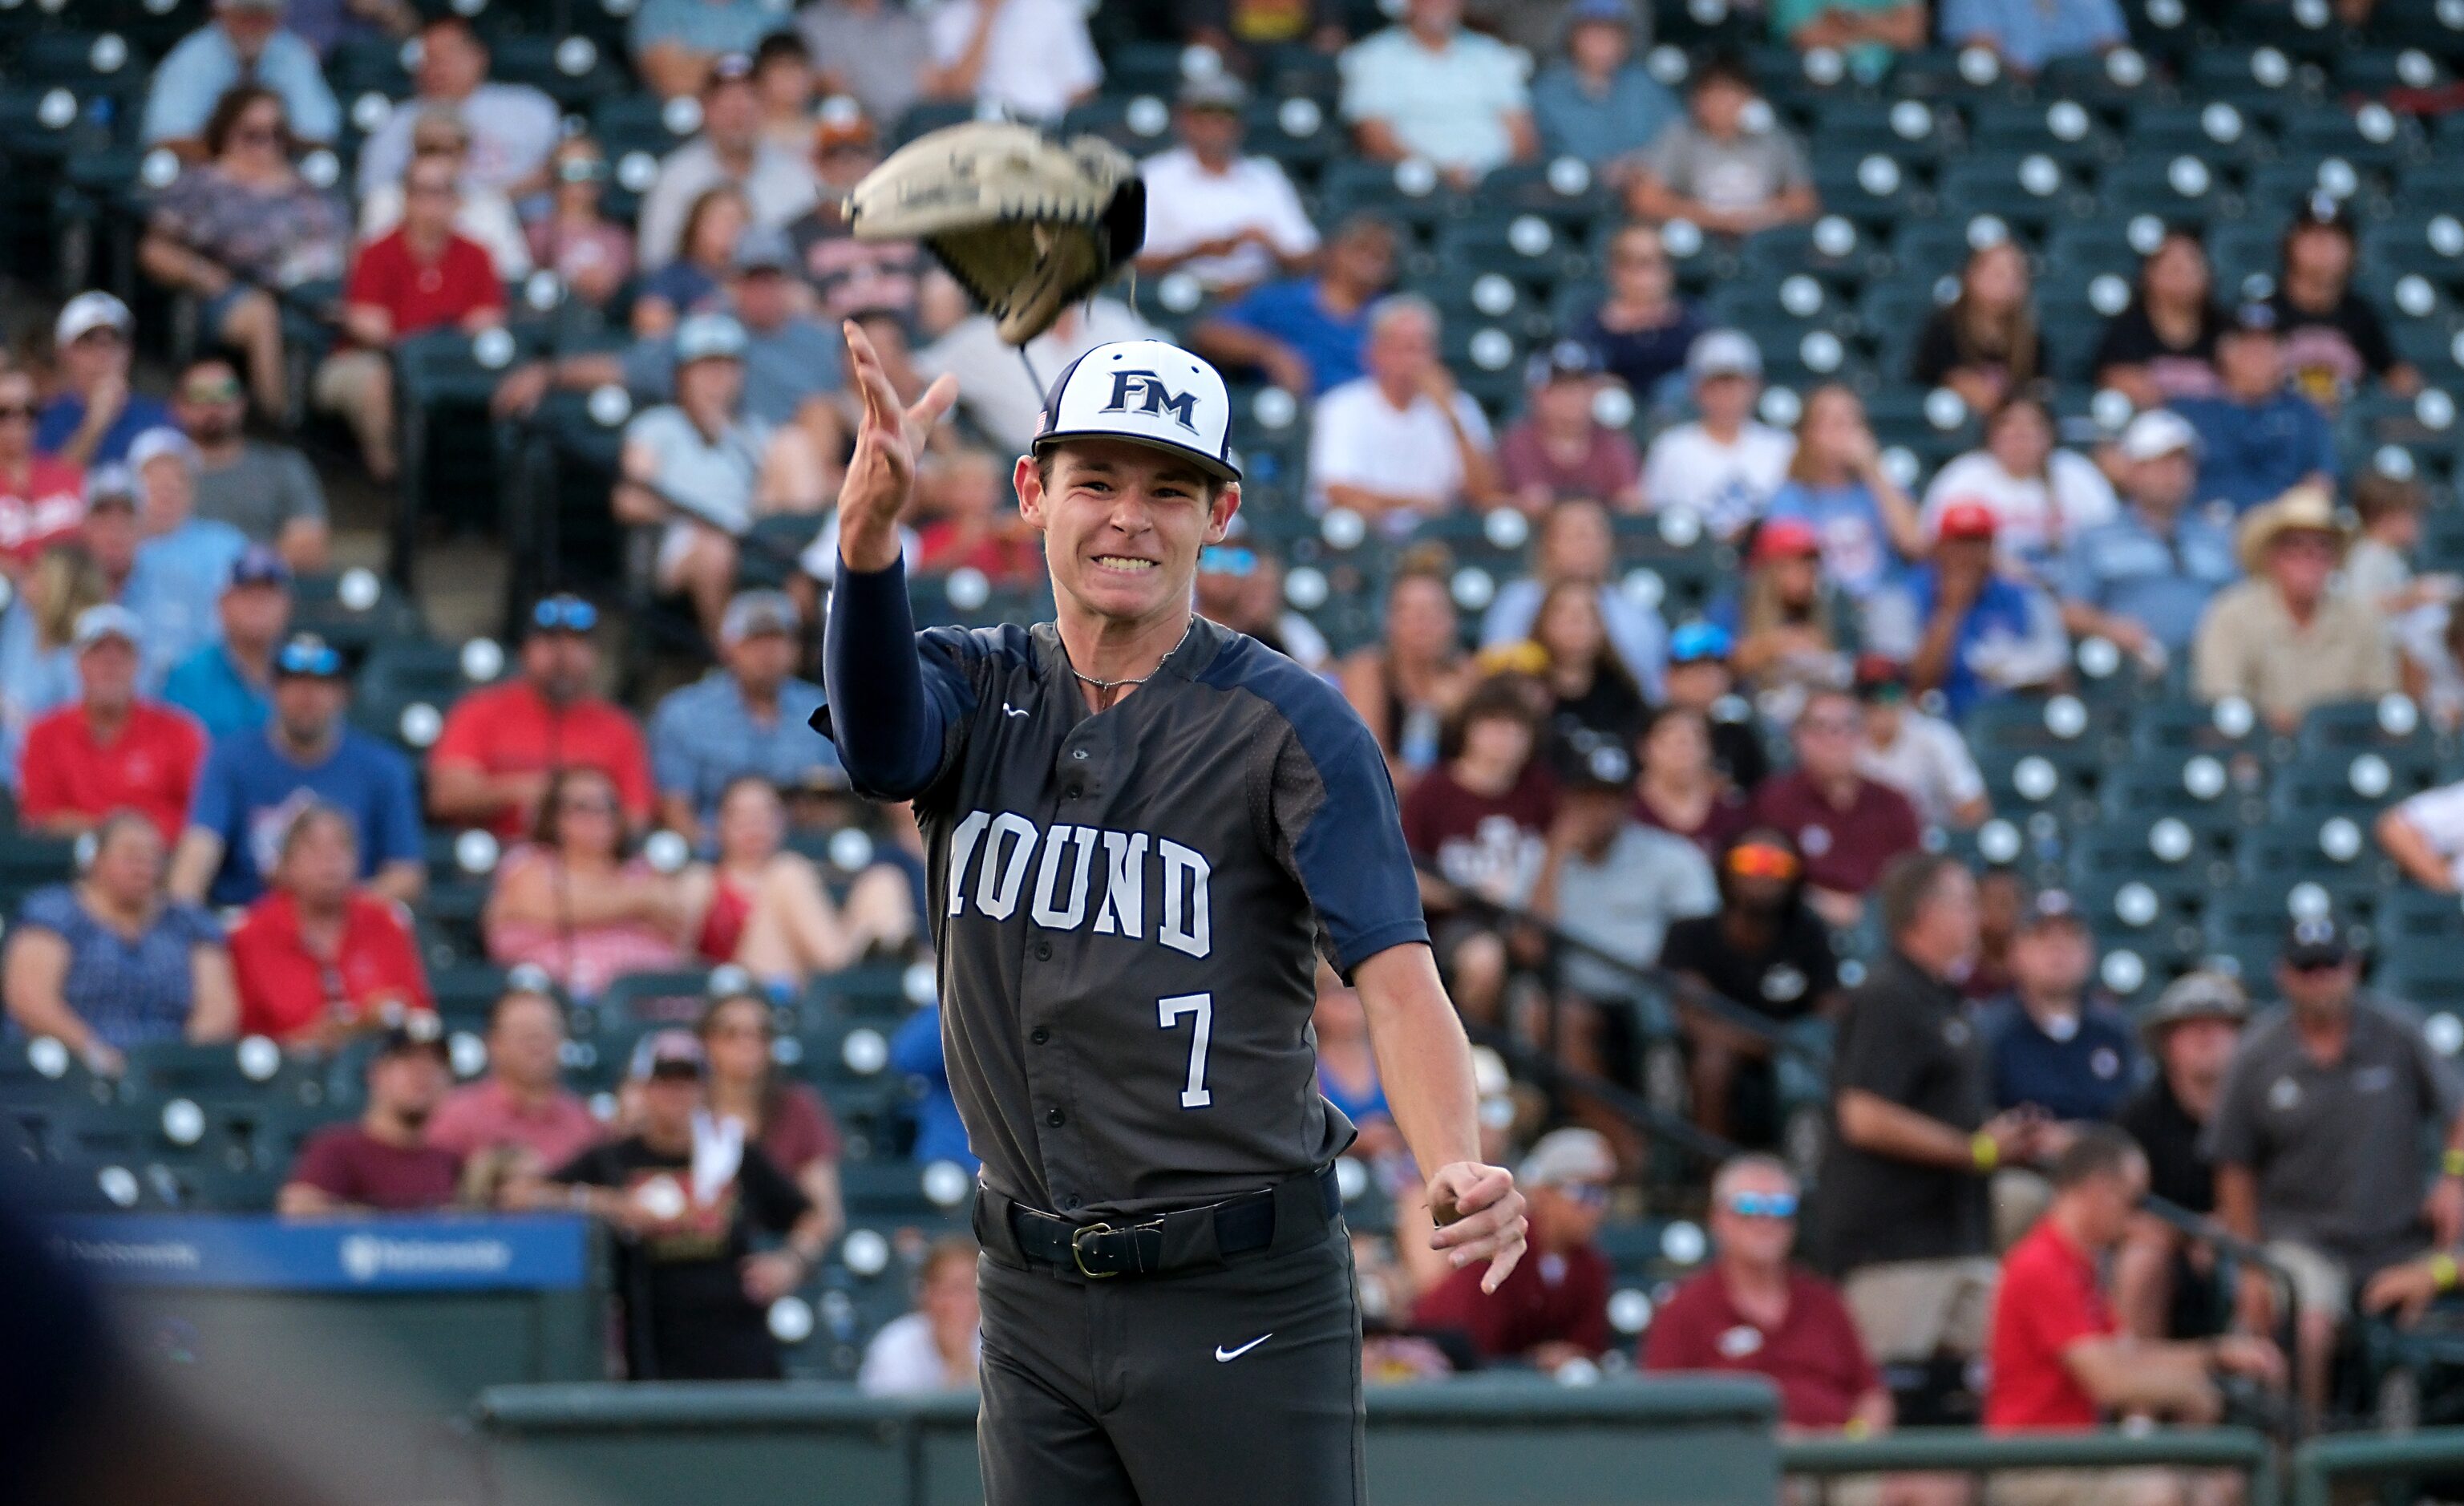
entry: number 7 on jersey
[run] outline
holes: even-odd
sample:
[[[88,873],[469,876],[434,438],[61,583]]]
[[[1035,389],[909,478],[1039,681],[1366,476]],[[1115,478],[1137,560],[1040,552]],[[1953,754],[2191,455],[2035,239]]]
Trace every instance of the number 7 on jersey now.
[[[1162,998],[1158,1002],[1159,1027],[1167,1030],[1175,1029],[1183,1014],[1194,1015],[1194,1028],[1185,1087],[1180,1094],[1180,1105],[1184,1109],[1206,1107],[1212,1102],[1211,1091],[1205,1087],[1206,1058],[1211,1037],[1212,1008],[1211,993],[1202,992]]]

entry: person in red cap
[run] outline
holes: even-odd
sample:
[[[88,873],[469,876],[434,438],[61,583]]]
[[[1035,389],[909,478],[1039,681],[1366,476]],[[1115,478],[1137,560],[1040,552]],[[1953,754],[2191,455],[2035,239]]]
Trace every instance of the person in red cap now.
[[[1742,681],[1761,691],[1837,684],[1848,668],[1847,608],[1824,583],[1818,539],[1811,525],[1799,519],[1767,520],[1757,529],[1740,598],[1734,608],[1736,646],[1731,663]]]
[[[1976,703],[2052,679],[2067,664],[2068,643],[2056,604],[2043,590],[1998,573],[1995,567],[1996,517],[1983,502],[1961,501],[1946,507],[1936,519],[1933,555],[1876,600],[1868,617],[1865,648],[1907,662],[1912,692],[1941,692],[1947,716],[1958,720]]]

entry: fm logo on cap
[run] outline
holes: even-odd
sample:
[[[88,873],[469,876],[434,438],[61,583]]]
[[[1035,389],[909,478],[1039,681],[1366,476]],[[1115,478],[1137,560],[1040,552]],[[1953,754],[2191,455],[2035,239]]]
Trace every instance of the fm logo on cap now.
[[[1195,412],[1198,393],[1174,393],[1153,370],[1128,369],[1113,372],[1110,399],[1100,412],[1127,412],[1134,406],[1137,411],[1159,416],[1167,412],[1183,428],[1196,434]]]

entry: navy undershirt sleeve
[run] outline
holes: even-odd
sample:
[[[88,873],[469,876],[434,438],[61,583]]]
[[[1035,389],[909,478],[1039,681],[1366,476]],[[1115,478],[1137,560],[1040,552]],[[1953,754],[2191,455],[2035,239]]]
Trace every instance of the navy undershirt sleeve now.
[[[856,571],[840,560],[827,609],[824,659],[826,708],[815,718],[816,725],[833,740],[854,789],[877,799],[911,799],[930,785],[939,770],[951,716],[945,696],[929,693],[913,626],[902,561],[875,572]]]

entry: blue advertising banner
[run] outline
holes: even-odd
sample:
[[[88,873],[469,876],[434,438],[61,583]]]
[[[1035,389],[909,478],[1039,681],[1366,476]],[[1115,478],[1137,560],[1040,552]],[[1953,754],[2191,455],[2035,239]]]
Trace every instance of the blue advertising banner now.
[[[561,1215],[283,1220],[269,1216],[174,1215],[89,1215],[55,1218],[46,1227],[54,1254],[103,1282],[156,1287],[362,1293],[572,1289],[583,1286],[587,1267],[586,1220]]]

